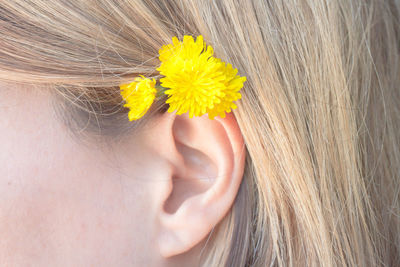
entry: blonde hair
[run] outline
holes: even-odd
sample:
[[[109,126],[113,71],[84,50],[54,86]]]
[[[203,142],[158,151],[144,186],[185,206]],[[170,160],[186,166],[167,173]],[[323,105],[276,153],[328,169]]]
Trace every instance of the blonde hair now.
[[[99,128],[104,128],[98,120],[119,112],[103,108],[119,105],[118,85],[139,74],[147,76],[156,75],[158,49],[175,35],[181,38],[184,34],[203,35],[207,43],[213,45],[216,56],[232,64],[248,79],[242,91],[243,98],[234,112],[245,140],[248,155],[243,183],[231,212],[211,235],[202,259],[204,266],[400,266],[400,206],[399,202],[400,178],[400,87],[400,36],[400,1],[366,1],[362,0],[342,1],[281,0],[271,1],[244,0],[152,1],[139,0],[117,1],[33,1],[13,0],[0,3],[0,80],[50,85],[81,106],[77,108],[93,115]]]

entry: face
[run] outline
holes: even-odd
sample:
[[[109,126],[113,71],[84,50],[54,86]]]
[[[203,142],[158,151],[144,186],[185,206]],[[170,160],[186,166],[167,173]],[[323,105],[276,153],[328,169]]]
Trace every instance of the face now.
[[[153,153],[144,147],[140,135],[106,146],[100,143],[82,144],[72,136],[55,114],[52,96],[47,89],[18,86],[4,83],[0,85],[0,200],[0,266],[150,266],[157,265],[156,249],[153,243],[154,222],[153,183],[146,178],[147,164]]]

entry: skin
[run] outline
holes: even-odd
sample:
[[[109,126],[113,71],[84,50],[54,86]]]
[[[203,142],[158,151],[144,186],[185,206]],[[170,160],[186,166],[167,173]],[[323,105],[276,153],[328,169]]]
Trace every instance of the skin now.
[[[124,143],[110,149],[94,145],[84,146],[75,141],[57,118],[51,105],[52,96],[45,90],[18,87],[2,84],[0,92],[0,138],[1,142],[0,163],[0,234],[0,266],[139,266],[145,263],[159,264],[158,254],[151,242],[154,223],[150,220],[154,215],[151,197],[151,183],[140,178],[146,173],[141,162],[147,160],[152,155],[137,142]],[[116,149],[124,151],[122,156],[115,153]],[[127,147],[136,147],[128,152]]]
[[[211,120],[206,117],[194,118],[167,113],[155,118],[141,130],[114,143],[91,142],[85,143],[74,137],[57,116],[54,107],[54,97],[47,88],[0,83],[0,234],[0,266],[197,266],[209,234],[228,213],[233,204],[242,179],[245,159],[243,139],[233,115],[229,114],[226,118]]]

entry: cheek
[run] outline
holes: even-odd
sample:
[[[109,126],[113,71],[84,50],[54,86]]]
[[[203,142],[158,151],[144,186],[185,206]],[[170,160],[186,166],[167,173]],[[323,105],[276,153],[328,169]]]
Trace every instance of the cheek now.
[[[0,153],[0,265],[86,266],[91,265],[129,266],[144,261],[149,254],[151,238],[151,214],[147,205],[149,197],[149,184],[137,181],[123,174],[103,151],[77,144],[70,139],[63,128],[54,121],[50,111],[43,109],[43,105],[37,105],[36,109],[31,110],[28,117],[24,117],[15,112],[4,114],[8,120],[0,121],[0,139],[2,146]],[[31,109],[37,103],[31,103]],[[135,171],[134,165],[130,170]]]
[[[92,151],[90,153],[80,151],[71,144],[66,147],[59,144],[51,150],[36,145],[28,155],[20,154],[14,154],[16,161],[8,159],[7,168],[0,170],[1,179],[0,186],[1,193],[0,200],[0,233],[7,233],[1,242],[3,246],[0,250],[12,252],[15,256],[20,254],[21,259],[47,261],[54,256],[54,260],[67,259],[73,265],[81,261],[87,264],[95,264],[97,259],[108,260],[111,265],[119,265],[126,261],[138,260],[142,254],[151,231],[147,204],[148,194],[147,183],[141,183],[122,175],[110,167],[106,167],[111,163],[100,160],[103,154]]]

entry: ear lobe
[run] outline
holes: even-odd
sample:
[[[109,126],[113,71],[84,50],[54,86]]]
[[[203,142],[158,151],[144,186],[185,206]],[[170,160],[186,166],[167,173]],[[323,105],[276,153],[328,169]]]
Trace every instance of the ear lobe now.
[[[174,164],[167,193],[158,213],[160,231],[158,235],[158,242],[161,255],[169,257],[181,254],[189,250],[201,242],[229,211],[237,194],[243,175],[245,155],[244,145],[241,133],[233,114],[229,113],[226,118],[216,118],[212,121],[207,116],[190,118],[186,115],[175,116],[172,125],[172,138],[168,141],[174,143],[176,151],[171,151],[170,155],[177,158],[168,161]]]

